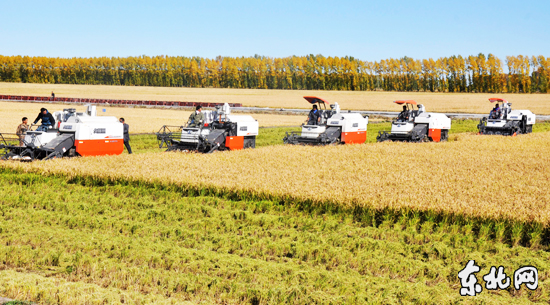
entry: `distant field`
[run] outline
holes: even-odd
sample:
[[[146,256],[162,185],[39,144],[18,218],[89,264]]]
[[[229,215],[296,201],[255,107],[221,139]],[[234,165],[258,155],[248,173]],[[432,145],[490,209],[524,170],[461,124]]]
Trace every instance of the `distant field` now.
[[[412,99],[426,106],[427,111],[443,112],[488,113],[492,107],[488,101],[488,97],[503,97],[513,104],[513,108],[530,110],[537,114],[550,114],[550,94],[535,94],[439,93],[399,92],[324,91],[289,90],[233,89],[170,88],[166,87],[138,87],[94,85],[64,85],[9,83],[0,83],[0,94],[26,95],[49,96],[53,90],[58,97],[70,97],[120,99],[153,100],[200,102],[218,102],[241,103],[246,106],[251,106],[281,108],[308,108],[309,106],[302,97],[308,95],[318,96],[324,98],[330,102],[338,102],[342,109],[384,111],[399,111],[400,107],[391,102],[398,99]]]

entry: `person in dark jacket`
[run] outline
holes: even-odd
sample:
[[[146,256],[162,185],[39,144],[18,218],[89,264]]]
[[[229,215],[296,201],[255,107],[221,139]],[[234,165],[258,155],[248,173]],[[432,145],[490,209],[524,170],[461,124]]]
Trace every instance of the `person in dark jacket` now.
[[[499,108],[499,104],[496,104],[495,109],[495,114],[496,118],[495,116],[496,119],[500,119],[502,115],[502,112],[500,106]]]
[[[402,112],[400,112],[398,116],[398,120],[405,121],[407,121],[409,118],[409,113],[406,105],[403,105],[403,109]]]
[[[37,131],[45,131],[50,128],[54,126],[55,126],[55,120],[52,114],[48,112],[49,111],[45,108],[41,108],[39,114],[35,120],[32,125],[35,125],[40,119],[41,121],[41,126],[37,127]]]
[[[501,110],[499,106],[499,104],[496,104],[492,111],[491,110],[490,117],[488,118],[493,119],[498,119],[500,118],[502,114]]]
[[[124,118],[120,118],[120,120],[119,120],[123,125],[123,134],[124,144],[129,154],[132,154],[132,150],[130,145],[129,142],[130,139],[129,134],[129,125],[125,123],[125,122]]]
[[[320,113],[317,107],[317,105],[313,105],[313,107],[311,111],[309,112],[307,120],[307,125],[318,125],[318,124],[320,120]]]

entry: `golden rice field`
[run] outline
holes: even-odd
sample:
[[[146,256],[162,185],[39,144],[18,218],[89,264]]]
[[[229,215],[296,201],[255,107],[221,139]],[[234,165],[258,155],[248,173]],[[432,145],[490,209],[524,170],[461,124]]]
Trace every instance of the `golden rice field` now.
[[[124,117],[126,122],[130,125],[130,133],[143,133],[156,132],[164,125],[172,125],[179,126],[186,123],[191,111],[171,109],[145,108],[132,108],[104,106],[97,106],[98,115],[103,115],[120,117]],[[79,111],[84,111],[86,107],[84,106],[61,104],[33,103],[11,102],[0,102],[0,132],[15,133],[16,128],[21,122],[22,117],[28,117],[30,125],[38,115],[40,108],[45,107],[51,112],[59,111],[65,108],[75,108]],[[253,113],[252,116],[259,122],[260,126],[296,126],[301,124],[306,116]],[[101,111],[106,108],[106,112]]]
[[[486,219],[504,219],[527,222],[536,222],[546,226],[550,225],[550,154],[550,133],[545,132],[515,137],[481,136],[462,134],[453,136],[450,142],[440,143],[383,143],[324,147],[274,146],[251,150],[217,153],[211,155],[172,153],[160,153],[67,159],[27,164],[10,162],[0,162],[0,166],[47,173],[64,173],[70,176],[94,176],[176,184],[186,186],[213,187],[217,189],[268,195],[291,200],[308,200],[318,204],[335,204],[346,208],[363,207],[374,209],[409,209],[478,217]]]
[[[53,90],[58,97],[69,97],[119,99],[154,100],[200,102],[241,103],[246,106],[251,106],[281,108],[305,108],[309,106],[302,97],[308,95],[319,96],[330,102],[338,102],[343,109],[382,111],[397,111],[401,109],[391,102],[400,99],[412,99],[425,105],[428,111],[443,112],[488,113],[492,107],[488,101],[488,97],[502,97],[511,102],[516,109],[528,109],[537,114],[550,114],[550,94],[521,94],[457,93],[393,92],[330,91],[296,90],[229,89],[153,87],[110,86],[102,85],[71,85],[49,84],[7,83],[0,82],[0,94],[49,96]]]

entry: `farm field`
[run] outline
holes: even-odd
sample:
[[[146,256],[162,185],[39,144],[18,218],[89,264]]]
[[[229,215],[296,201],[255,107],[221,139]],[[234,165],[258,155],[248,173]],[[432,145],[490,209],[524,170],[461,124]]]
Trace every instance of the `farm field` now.
[[[400,99],[412,99],[426,106],[427,111],[441,112],[478,113],[489,113],[492,107],[488,101],[489,97],[501,97],[507,99],[515,109],[528,109],[537,114],[550,114],[550,95],[542,94],[439,93],[409,92],[336,91],[290,90],[246,89],[218,89],[154,87],[111,86],[101,85],[73,85],[10,83],[0,82],[0,93],[11,95],[26,95],[49,96],[53,90],[58,97],[69,97],[119,99],[151,100],[199,102],[241,103],[245,106],[250,106],[280,108],[308,108],[309,104],[301,97],[309,95],[319,96],[330,102],[338,102],[342,109],[382,111],[399,111],[401,108],[391,102]]]
[[[43,304],[180,304],[184,303],[263,304],[355,304],[374,303],[395,304],[410,303],[439,304],[444,303],[527,304],[533,302],[545,303],[549,298],[550,255],[546,246],[531,247],[511,246],[494,238],[485,231],[475,232],[469,224],[428,222],[418,223],[406,217],[380,219],[374,225],[346,212],[312,210],[303,205],[266,200],[244,200],[207,196],[173,187],[125,180],[110,184],[100,179],[87,179],[65,175],[47,176],[40,174],[16,172],[0,168],[0,191],[2,220],[0,233],[0,295],[16,299],[33,301]],[[492,266],[503,266],[508,275],[519,267],[527,264],[538,266],[539,284],[537,291],[508,289],[491,292],[485,290],[475,298],[461,298],[457,274],[469,259],[475,259],[483,274]]]
[[[257,149],[209,154],[161,153],[153,134],[133,134],[130,141],[136,154],[66,159],[30,163],[0,162],[0,296],[46,304],[179,304],[183,303],[262,304],[458,303],[519,304],[550,300],[550,243],[550,193],[547,186],[550,179],[550,122],[537,122],[531,134],[514,137],[476,136],[478,120],[454,120],[448,143],[374,143],[379,130],[390,130],[391,122],[377,118],[369,123],[366,144],[321,147],[283,146],[284,133],[297,130],[305,116],[252,114],[263,126],[257,139]],[[508,289],[492,292],[485,290],[479,297],[464,299],[459,296],[460,283],[456,274],[473,258],[486,274],[491,266],[503,266],[509,276],[520,266],[533,265],[539,269],[539,286],[536,291]],[[98,113],[126,118],[134,133],[156,132],[163,124],[182,125],[190,111],[160,109],[98,107]],[[42,104],[0,103],[1,130],[14,129],[23,114],[33,120]],[[53,112],[68,105],[43,104]]]
[[[550,179],[550,157],[547,153],[550,146],[550,133],[542,132],[517,137],[481,136],[458,134],[451,137],[449,142],[435,143],[382,143],[320,147],[285,146],[279,145],[247,150],[211,154],[151,153],[102,157],[92,157],[29,163],[1,162],[2,166],[26,171],[94,177],[98,179],[119,179],[172,184],[221,192],[252,194],[254,199],[284,200],[309,202],[312,206],[371,211],[391,210],[432,211],[441,214],[458,215],[496,220],[517,221],[544,226],[550,225],[550,194],[547,190],[547,183]]]

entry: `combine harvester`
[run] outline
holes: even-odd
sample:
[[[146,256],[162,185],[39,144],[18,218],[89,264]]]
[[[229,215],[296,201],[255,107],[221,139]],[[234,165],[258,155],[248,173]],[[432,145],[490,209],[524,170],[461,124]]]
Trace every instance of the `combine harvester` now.
[[[424,106],[412,100],[399,100],[393,102],[400,105],[404,105],[404,109],[399,115],[397,119],[392,122],[391,132],[384,131],[380,131],[377,137],[377,142],[390,141],[417,142],[435,141],[434,142],[446,141],[448,138],[448,133],[451,127],[451,119],[444,114],[426,112]],[[413,109],[416,104],[417,106],[416,110]]]
[[[259,124],[255,119],[248,115],[231,115],[231,108],[226,102],[223,106],[217,106],[215,111],[202,111],[205,118],[204,123],[201,127],[194,127],[174,126],[164,125],[157,133],[157,138],[159,142],[159,149],[166,145],[168,151],[179,151],[190,152],[211,153],[217,150],[238,150],[246,148],[255,148],[256,139],[259,129]]]
[[[365,143],[367,134],[368,117],[364,117],[358,113],[341,113],[338,103],[330,104],[321,98],[309,96],[303,97],[312,105],[318,105],[318,110],[320,113],[320,120],[318,125],[302,125],[302,130],[300,134],[296,132],[287,133],[283,140],[285,144],[320,145],[325,145],[341,143],[348,144],[361,143]],[[328,103],[330,106],[330,111],[325,107]]]
[[[54,158],[82,156],[118,155],[123,152],[123,124],[118,121],[116,117],[108,116],[96,116],[96,106],[88,105],[86,112],[78,112],[73,108],[65,109],[61,111],[54,112],[53,115],[56,121],[56,128],[51,128],[45,131],[28,131],[24,137],[23,142],[24,146],[11,145],[6,141],[4,136],[0,133],[0,139],[4,143],[0,143],[0,149],[6,150],[1,159],[8,160],[18,160],[22,161],[45,160]]]
[[[492,110],[488,117],[482,117],[478,126],[479,134],[492,135],[509,135],[514,136],[518,134],[524,134],[531,133],[536,120],[536,115],[528,110],[511,110],[511,103],[501,98],[489,98],[490,103],[497,102],[502,102],[502,108]]]

